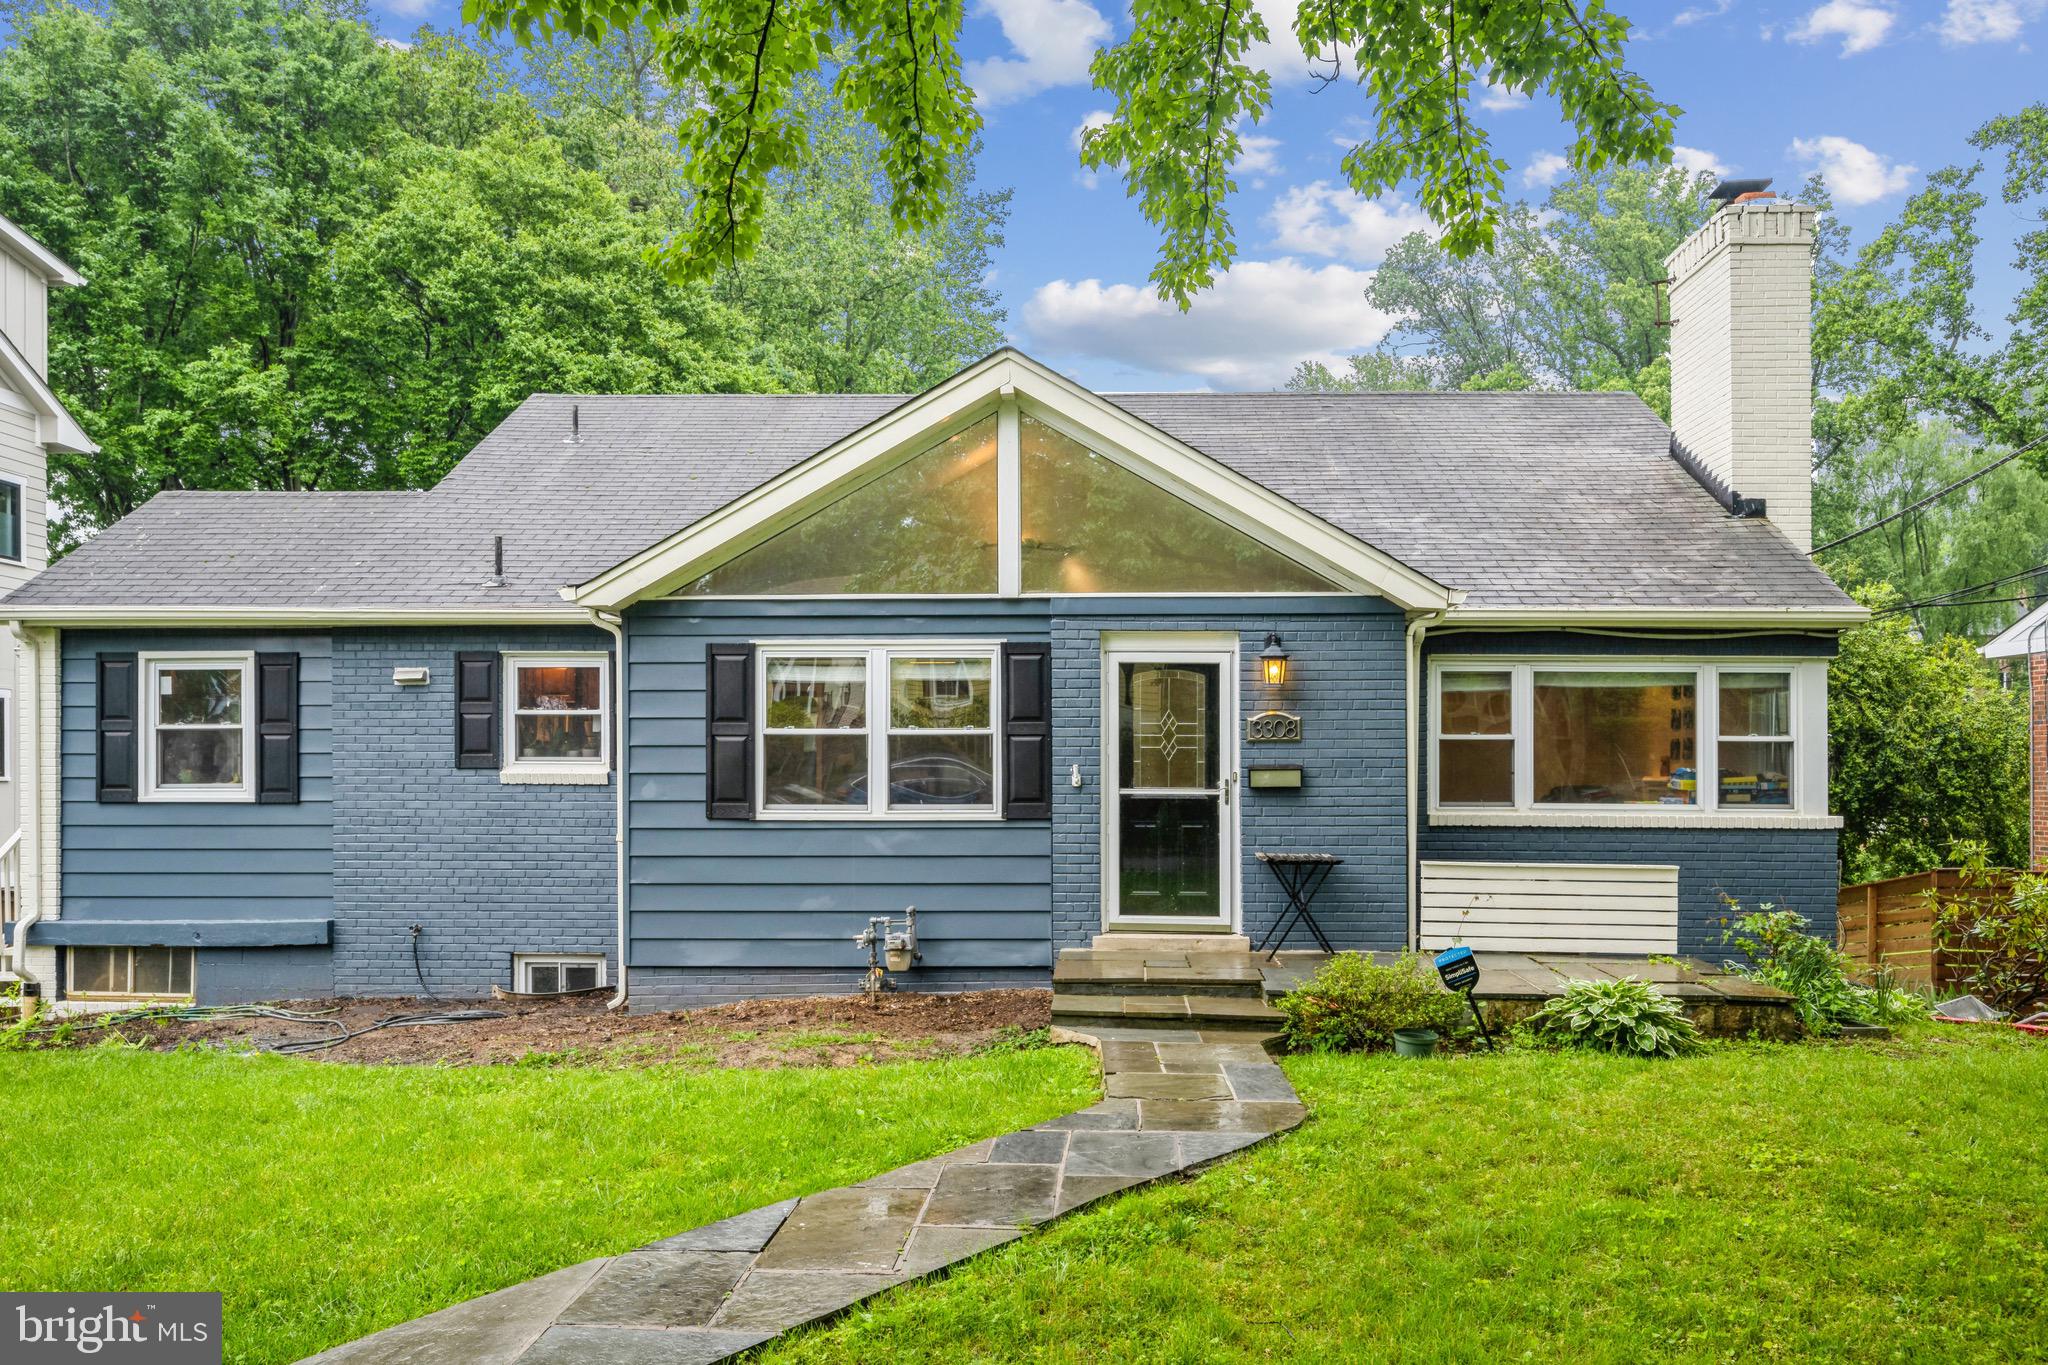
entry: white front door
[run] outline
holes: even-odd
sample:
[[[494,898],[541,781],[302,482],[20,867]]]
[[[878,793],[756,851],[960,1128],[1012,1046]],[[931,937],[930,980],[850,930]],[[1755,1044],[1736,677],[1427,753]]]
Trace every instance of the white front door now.
[[[1111,646],[1103,653],[1103,899],[1105,928],[1184,929],[1193,932],[1229,932],[1235,925],[1237,872],[1235,727],[1236,651],[1230,647],[1181,648],[1146,645]]]

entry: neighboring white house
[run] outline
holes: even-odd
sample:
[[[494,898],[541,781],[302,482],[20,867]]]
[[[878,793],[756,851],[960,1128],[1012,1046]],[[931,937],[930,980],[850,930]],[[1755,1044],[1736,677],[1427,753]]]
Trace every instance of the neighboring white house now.
[[[51,390],[47,381],[48,290],[85,284],[78,272],[5,217],[0,215],[0,593],[13,591],[47,566],[47,462],[51,451],[88,453],[97,449]],[[11,633],[0,633],[0,755],[0,913],[11,919],[18,864],[13,841],[19,825],[20,741],[17,706],[17,641]]]

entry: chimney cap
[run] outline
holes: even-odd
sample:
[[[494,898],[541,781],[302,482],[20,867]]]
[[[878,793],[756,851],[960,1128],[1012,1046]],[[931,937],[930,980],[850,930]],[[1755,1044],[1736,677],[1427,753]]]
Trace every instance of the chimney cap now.
[[[1748,179],[1721,179],[1708,195],[1708,200],[1725,203],[1732,202],[1743,196],[1761,193],[1773,183],[1769,177]]]

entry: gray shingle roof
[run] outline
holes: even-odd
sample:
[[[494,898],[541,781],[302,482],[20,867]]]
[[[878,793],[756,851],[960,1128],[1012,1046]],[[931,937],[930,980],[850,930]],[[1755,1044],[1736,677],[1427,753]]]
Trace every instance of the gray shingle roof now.
[[[432,491],[404,493],[164,493],[33,580],[7,601],[45,605],[439,608],[561,606],[557,588],[582,581],[707,514],[900,404],[901,396],[536,396],[521,406]],[[1433,578],[1468,592],[1467,607],[1842,608],[1849,600],[1769,523],[1732,519],[1669,455],[1669,430],[1630,394],[1274,394],[1111,394],[1110,401]],[[505,536],[505,585],[488,585],[493,535]],[[581,406],[581,442],[568,443],[571,403]]]

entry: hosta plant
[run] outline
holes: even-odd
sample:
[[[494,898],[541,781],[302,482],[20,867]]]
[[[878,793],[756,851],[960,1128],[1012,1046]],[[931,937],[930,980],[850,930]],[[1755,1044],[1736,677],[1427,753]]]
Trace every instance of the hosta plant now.
[[[1544,1041],[1614,1053],[1652,1057],[1675,1057],[1698,1049],[1701,1040],[1697,1030],[1678,1003],[1645,980],[1626,978],[1617,980],[1574,980],[1567,983],[1564,993],[1528,1019],[1529,1030]]]

